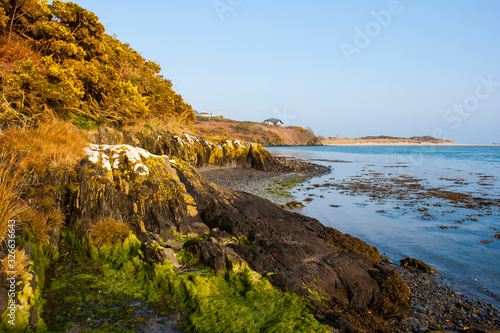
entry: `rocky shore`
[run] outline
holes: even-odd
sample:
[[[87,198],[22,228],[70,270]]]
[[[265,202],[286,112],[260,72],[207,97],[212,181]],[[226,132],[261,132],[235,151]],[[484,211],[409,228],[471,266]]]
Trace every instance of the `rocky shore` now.
[[[427,332],[431,331],[462,332],[500,332],[500,313],[493,305],[466,295],[455,289],[436,274],[431,274],[414,269],[400,266],[385,259],[384,267],[399,274],[411,290],[411,308],[408,315],[396,317],[386,320],[392,330],[398,332]],[[205,178],[221,186],[234,190],[255,193],[261,193],[262,189],[279,180],[284,181],[289,178],[297,176],[297,173],[289,172],[267,172],[242,168],[203,168],[198,171]],[[315,175],[304,172],[300,176],[312,177]],[[276,204],[283,204],[279,200]]]
[[[410,290],[397,274],[379,264],[381,259],[377,250],[360,240],[323,225],[318,220],[285,210],[265,199],[243,192],[232,191],[207,181],[189,164],[175,157],[154,155],[140,148],[124,145],[93,145],[87,151],[88,159],[83,161],[74,181],[79,184],[78,190],[69,197],[68,208],[71,225],[79,225],[83,229],[104,214],[118,220],[127,221],[140,242],[146,261],[155,262],[172,262],[181,268],[165,240],[176,239],[191,239],[183,244],[183,249],[192,257],[220,274],[226,271],[239,271],[242,265],[267,278],[269,282],[281,291],[294,293],[310,302],[319,320],[343,331],[362,331],[372,325],[383,331],[388,327],[382,319],[406,314],[409,309]]]
[[[167,132],[123,133],[116,138],[101,132],[97,141],[83,149],[84,155],[72,169],[42,170],[35,176],[26,199],[38,202],[60,224],[42,239],[50,252],[45,252],[41,246],[29,246],[27,255],[33,260],[18,283],[19,307],[18,327],[39,331],[58,327],[63,331],[76,327],[90,328],[89,324],[118,326],[134,320],[126,315],[144,301],[152,306],[146,319],[165,321],[164,310],[183,314],[181,329],[192,332],[360,332],[421,331],[428,329],[481,327],[498,328],[497,310],[463,300],[453,302],[465,305],[460,308],[475,310],[465,315],[450,310],[444,292],[437,289],[426,293],[420,279],[405,281],[394,268],[386,263],[376,248],[353,236],[323,225],[318,220],[281,207],[255,194],[265,184],[267,192],[275,181],[281,194],[301,180],[331,171],[327,168],[304,162],[275,158],[260,145],[228,140],[211,141],[186,135],[179,137]],[[6,311],[7,285],[3,280],[0,284],[0,312]],[[83,281],[93,292],[85,297],[74,287],[76,281]],[[94,304],[100,311],[78,318],[71,314],[82,312],[81,302],[90,313]],[[415,303],[411,293],[420,297],[443,306]],[[73,263],[70,269],[58,272],[70,258]],[[112,312],[124,310],[122,320]],[[112,297],[100,295],[103,290]],[[78,259],[68,253],[78,253]],[[65,316],[55,314],[64,310]],[[82,261],[87,267],[78,267]]]
[[[204,178],[228,189],[256,194],[257,193],[272,181],[283,180],[289,179],[293,177],[307,179],[329,172],[329,169],[318,166],[318,168],[311,168],[311,170],[281,172],[277,171],[265,171],[248,168],[233,168],[205,167],[199,168],[198,171]]]
[[[500,313],[494,306],[483,301],[466,295],[454,288],[437,275],[430,274],[403,267],[392,263],[387,263],[386,267],[398,273],[408,285],[412,291],[411,311],[409,316],[389,319],[390,324],[396,331],[407,332],[446,331],[451,332],[500,332]]]

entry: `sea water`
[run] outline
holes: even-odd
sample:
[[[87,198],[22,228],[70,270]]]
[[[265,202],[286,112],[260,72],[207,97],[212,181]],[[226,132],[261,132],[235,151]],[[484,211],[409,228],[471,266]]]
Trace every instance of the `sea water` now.
[[[496,146],[321,146],[317,147],[276,147],[268,148],[273,155],[299,159],[332,167],[332,173],[310,180],[308,184],[295,187],[292,191],[297,200],[312,199],[300,213],[316,218],[325,225],[360,238],[374,246],[396,263],[405,256],[423,260],[439,271],[439,276],[449,282],[458,290],[473,296],[478,296],[500,308],[500,240],[494,237],[500,230],[500,147]],[[327,185],[332,183],[340,185],[354,181],[362,185],[366,182],[375,186],[380,179],[380,186],[386,186],[390,178],[399,179],[416,179],[421,186],[420,196],[424,201],[401,201],[395,196],[375,200],[366,193],[354,193]],[[471,197],[488,199],[492,204],[483,210],[457,207],[451,200],[437,200],[430,196],[426,200],[425,191],[449,191],[471,195]],[[423,208],[426,212],[425,217],[421,213]]]

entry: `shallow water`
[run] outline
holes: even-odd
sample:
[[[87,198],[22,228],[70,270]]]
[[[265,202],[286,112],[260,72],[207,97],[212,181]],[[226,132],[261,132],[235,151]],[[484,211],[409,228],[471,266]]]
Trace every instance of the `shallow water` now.
[[[440,276],[452,283],[455,288],[471,295],[478,296],[500,308],[500,239],[494,238],[500,228],[500,147],[469,146],[324,146],[320,147],[290,147],[268,148],[273,155],[297,158],[333,167],[333,173],[313,179],[304,185],[295,187],[291,192],[299,200],[312,199],[300,213],[316,218],[324,224],[360,238],[375,246],[395,262],[407,256],[421,259],[440,271]],[[460,203],[430,195],[454,192],[464,194],[465,201]],[[468,206],[469,198],[487,199],[488,204]],[[386,190],[394,186],[399,189],[397,194],[378,195],[379,189]],[[405,187],[407,183],[415,187]]]

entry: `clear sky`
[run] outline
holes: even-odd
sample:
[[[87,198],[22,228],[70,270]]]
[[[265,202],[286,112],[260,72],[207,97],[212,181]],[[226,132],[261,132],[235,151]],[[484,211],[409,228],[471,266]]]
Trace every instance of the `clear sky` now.
[[[412,136],[431,135],[454,140],[458,143],[500,143],[500,1],[424,0],[360,0],[354,1],[342,0],[145,0],[75,0],[79,5],[95,13],[106,28],[106,32],[129,44],[146,58],[161,64],[163,76],[173,81],[174,88],[195,110],[216,113],[232,119],[258,121],[271,117],[279,118],[287,125],[309,126],[317,135],[354,137],[372,135]]]

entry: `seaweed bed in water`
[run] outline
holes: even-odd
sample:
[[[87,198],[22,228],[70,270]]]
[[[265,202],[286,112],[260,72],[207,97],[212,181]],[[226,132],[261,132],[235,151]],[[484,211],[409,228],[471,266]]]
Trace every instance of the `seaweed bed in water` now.
[[[448,220],[455,225],[436,225],[441,229],[457,229],[464,221],[478,222],[480,217],[489,216],[500,216],[500,200],[476,195],[446,188],[431,186],[422,179],[403,174],[382,173],[369,170],[368,171],[345,179],[337,179],[333,177],[321,184],[314,184],[304,189],[325,188],[338,191],[343,195],[354,196],[363,195],[368,196],[368,202],[373,202],[380,205],[395,204],[393,212],[403,215],[413,213],[421,220],[432,221],[436,220],[438,216],[454,216]],[[458,188],[469,184],[462,179],[458,178],[440,178],[445,181],[451,182],[453,187]],[[500,239],[500,231],[496,228],[491,228],[492,232],[491,238],[483,240],[480,243],[487,244]],[[489,186],[490,177],[483,176],[477,186]],[[376,212],[384,214],[387,210],[381,209]]]

